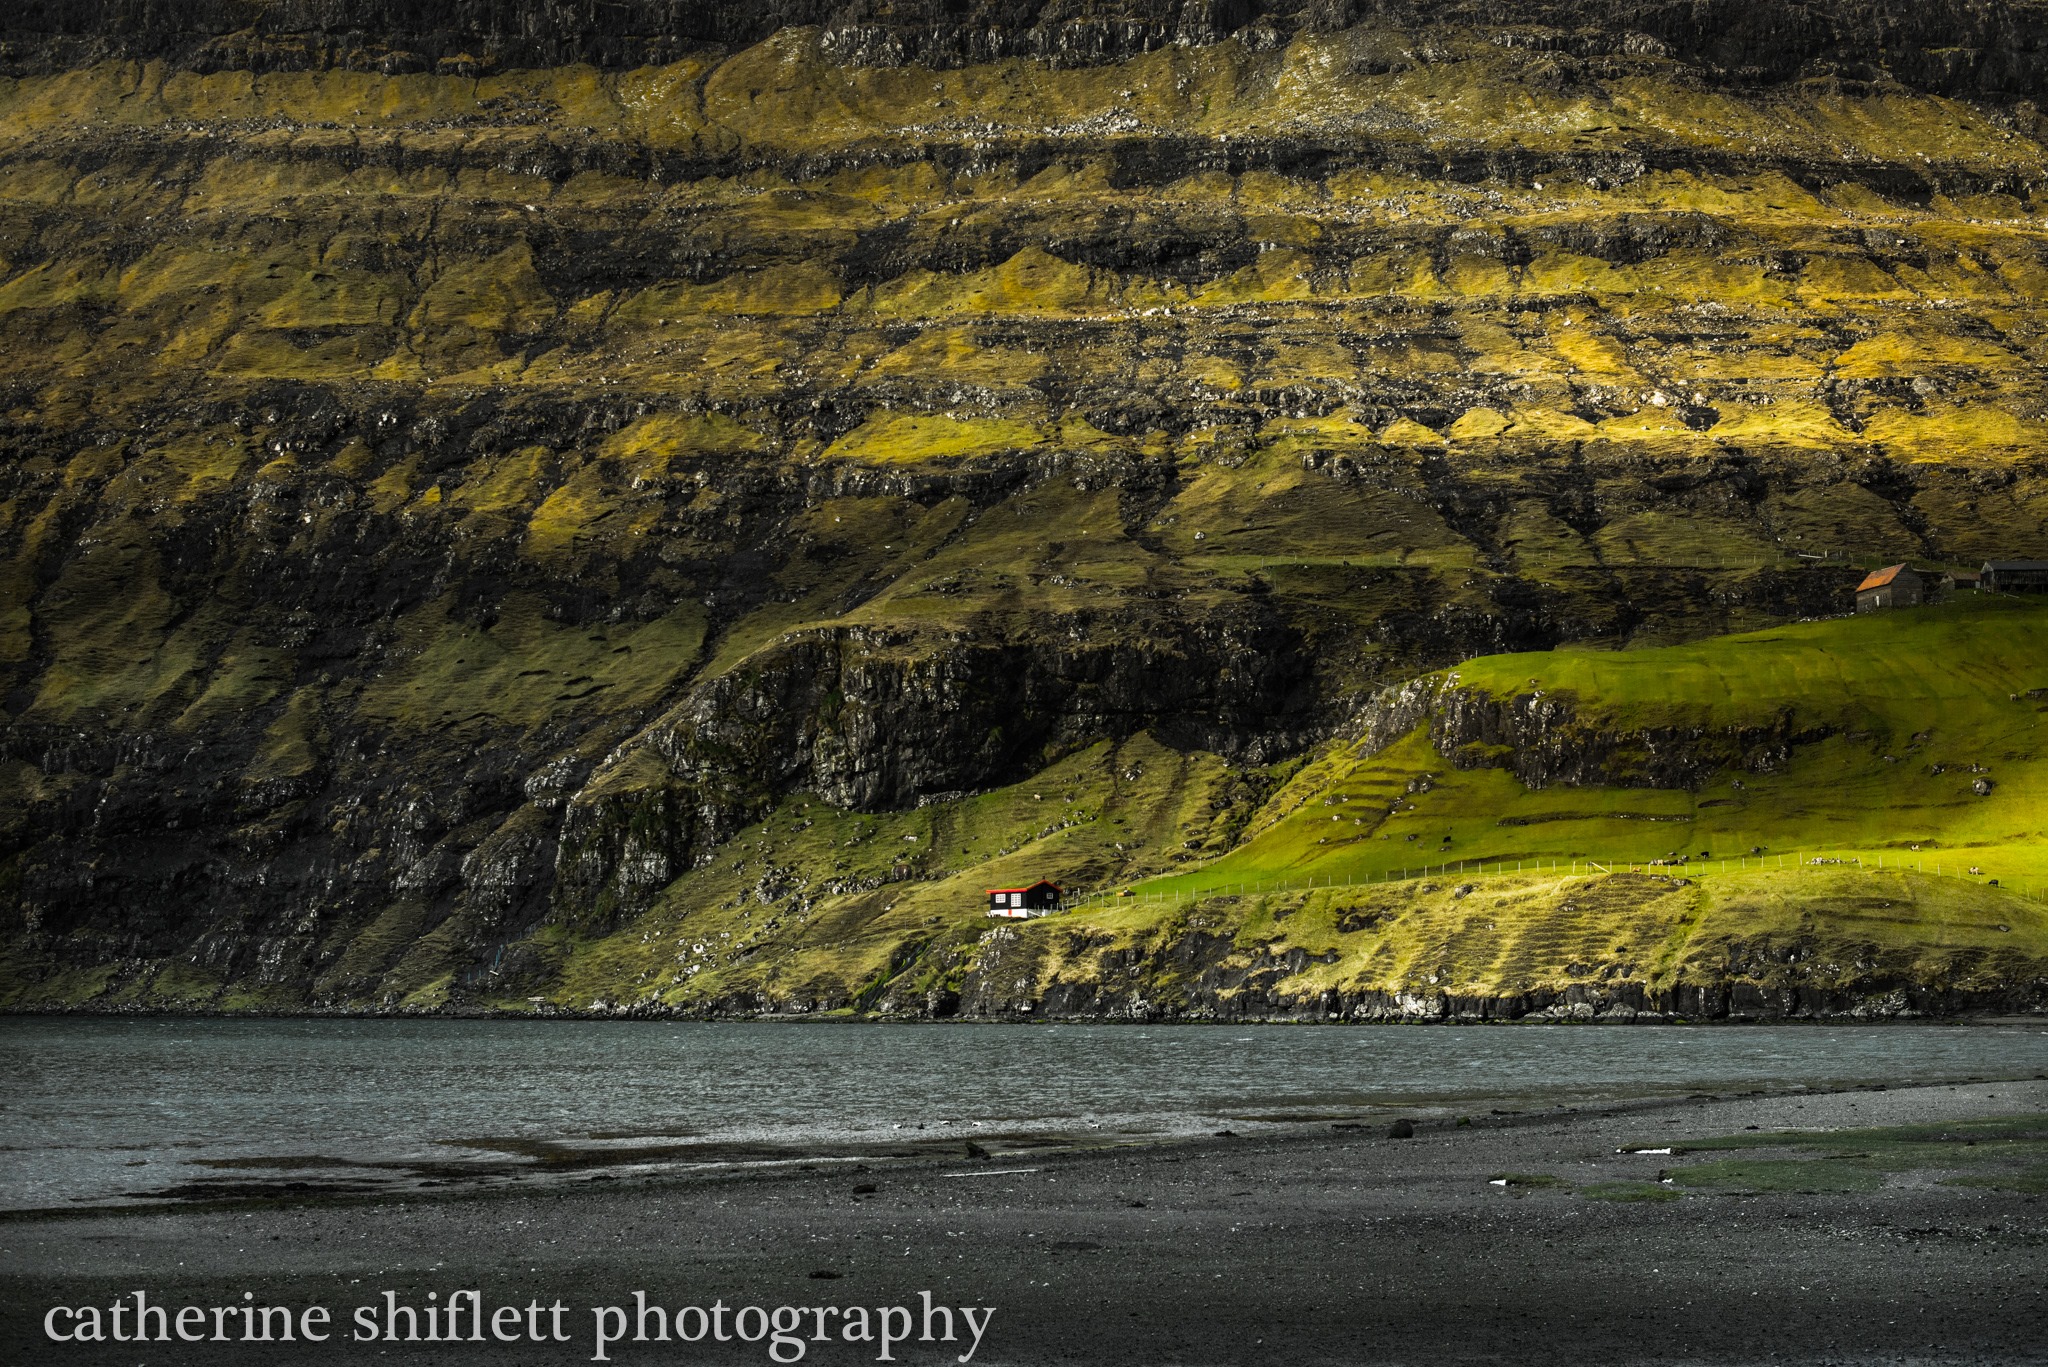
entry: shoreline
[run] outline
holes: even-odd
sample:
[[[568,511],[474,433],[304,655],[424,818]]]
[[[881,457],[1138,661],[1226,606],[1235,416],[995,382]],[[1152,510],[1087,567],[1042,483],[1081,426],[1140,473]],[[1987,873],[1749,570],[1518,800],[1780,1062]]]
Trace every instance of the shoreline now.
[[[1805,1012],[1786,1014],[1669,1015],[1660,1013],[1561,1015],[1414,1014],[1366,1017],[1334,1015],[1177,1015],[1081,1014],[939,1015],[917,1013],[767,1012],[661,1012],[628,1007],[609,1011],[453,1009],[391,1010],[309,1008],[304,1010],[152,1009],[86,1006],[12,1007],[0,1011],[0,1019],[262,1020],[267,1021],[340,1020],[599,1022],[662,1024],[923,1025],[953,1027],[1040,1025],[1131,1026],[1397,1028],[1420,1027],[1652,1027],[1723,1028],[1797,1026],[1997,1026],[2048,1024],[2048,1006],[2025,1012],[1991,1006],[1939,1013]]]
[[[1369,1138],[1404,1122],[1414,1137],[1571,1124],[1578,1117],[1644,1115],[1705,1105],[1812,1099],[2048,1083],[2048,1076],[2012,1074],[1924,1080],[1896,1087],[1889,1083],[1819,1086],[1789,1084],[1718,1093],[1700,1092],[1584,1097],[1523,1110],[1494,1104],[1528,1099],[1502,1096],[1392,1101],[1356,1111],[1280,1119],[1225,1116],[1223,1130],[1088,1135],[1054,1124],[1043,1129],[959,1130],[949,1135],[842,1142],[811,1149],[789,1140],[781,1153],[764,1152],[773,1142],[721,1139],[676,1142],[668,1160],[640,1151],[571,1148],[529,1167],[468,1162],[469,1172],[455,1172],[462,1159],[438,1165],[426,1161],[334,1159],[330,1168],[376,1173],[436,1173],[431,1179],[346,1190],[305,1182],[249,1181],[240,1193],[225,1179],[204,1195],[146,1195],[71,1206],[0,1207],[0,1225],[95,1218],[170,1217],[193,1213],[386,1205],[396,1203],[512,1199],[613,1181],[621,1192],[667,1184],[709,1184],[760,1180],[830,1168],[849,1172],[914,1173],[972,1161],[994,1163],[1049,1162],[1103,1154],[1149,1154],[1163,1150],[1239,1149],[1248,1144],[1313,1145],[1340,1136]],[[709,1153],[755,1148],[756,1157],[714,1158]],[[219,1165],[251,1172],[267,1165],[258,1159]],[[571,1143],[564,1137],[530,1140],[534,1150]],[[861,1143],[872,1146],[869,1152],[846,1152]],[[277,1165],[312,1166],[296,1158]],[[682,1157],[691,1148],[703,1151],[703,1157]]]
[[[1004,1363],[1476,1361],[1758,1363],[1773,1354],[1798,1360],[2029,1363],[2045,1360],[2036,1335],[2048,1265],[2048,1205],[2027,1192],[1961,1184],[1985,1159],[1965,1135],[2048,1132],[2048,1081],[2006,1081],[1658,1100],[1418,1127],[1404,1140],[1377,1129],[1194,1140],[988,1161],[956,1158],[850,1168],[683,1174],[512,1191],[6,1219],[0,1338],[22,1363],[133,1361],[133,1353],[42,1342],[36,1309],[127,1294],[140,1285],[165,1304],[349,1302],[474,1286],[495,1301],[559,1298],[582,1318],[639,1290],[667,1303],[913,1302],[919,1290],[1000,1309],[978,1361]],[[1947,1134],[1932,1167],[1844,1168],[1821,1151],[1781,1147],[1813,1132],[1839,1133],[1843,1149],[1872,1149],[1877,1134]],[[589,1361],[589,1346],[388,1345],[386,1361],[466,1364]],[[365,1351],[352,1345],[217,1349],[152,1343],[150,1363],[339,1361]],[[1729,1141],[1751,1184],[1676,1183],[1672,1176],[1730,1167]],[[617,1362],[674,1361],[675,1347],[618,1345]],[[758,1362],[760,1351],[705,1345],[690,1356]],[[1792,1161],[1816,1164],[1810,1184],[1772,1175]],[[834,1345],[817,1362],[872,1360]],[[905,1360],[948,1362],[926,1345]]]

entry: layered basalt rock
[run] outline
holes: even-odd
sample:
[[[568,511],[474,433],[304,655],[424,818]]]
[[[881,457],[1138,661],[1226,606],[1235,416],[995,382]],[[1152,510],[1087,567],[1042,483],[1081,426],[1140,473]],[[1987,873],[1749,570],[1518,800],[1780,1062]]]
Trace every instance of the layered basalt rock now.
[[[1095,926],[1037,925],[984,932],[954,992],[923,1010],[975,1018],[1211,1022],[1277,1021],[1433,1024],[1530,1022],[1631,1023],[1784,1020],[1906,1020],[1988,1013],[2048,1013],[2048,962],[2022,947],[1991,954],[1965,947],[1942,951],[1857,940],[1811,922],[1782,934],[1691,937],[1688,929],[1703,918],[1697,883],[1676,876],[1625,872],[1571,880],[1551,913],[1515,932],[1544,947],[1533,956],[1509,942],[1456,963],[1441,949],[1405,966],[1389,930],[1395,921],[1435,919],[1477,888],[1432,884],[1397,899],[1341,889],[1325,894],[1276,894],[1249,905],[1241,899],[1194,900],[1176,908],[1158,929],[1136,934]],[[1678,931],[1655,967],[1623,957],[1555,963],[1556,950],[1586,931],[1572,913],[1589,905]],[[1319,895],[1337,909],[1335,938],[1322,949],[1268,939]],[[1480,984],[1487,960],[1536,969],[1518,982]],[[1272,931],[1252,933],[1239,917],[1276,909]],[[1447,944],[1472,935],[1453,915],[1441,931]],[[919,1003],[899,1003],[904,1014],[917,1014]]]
[[[756,5],[713,0],[546,4],[533,0],[464,0],[427,11],[391,0],[179,0],[165,5],[122,0],[26,0],[0,24],[5,60],[14,71],[40,73],[99,60],[165,60],[196,70],[352,69],[391,75],[426,72],[472,75],[507,69],[588,63],[605,69],[652,65],[752,46],[789,27],[816,27],[828,57],[849,65],[953,68],[1019,58],[1073,67],[1115,64],[1161,49],[1208,46],[1234,40],[1254,50],[1277,50],[1295,37],[1370,23],[1395,28],[1479,27],[1499,30],[1500,42],[1544,55],[1546,79],[1564,84],[1598,74],[1615,59],[1672,58],[1728,83],[1756,84],[1816,75],[1861,84],[1890,79],[1948,95],[2039,98],[2048,22],[2034,5],[1857,3],[1820,6],[1788,0],[1663,4],[1631,0],[1523,0],[1421,5],[1405,0],[1145,0],[1077,5],[1057,0],[976,0],[975,4],[788,0]]]
[[[551,991],[563,940],[630,918],[764,814],[808,791],[840,810],[903,811],[1016,782],[1083,749],[1144,734],[1242,772],[1341,731],[1379,688],[1481,652],[1685,637],[1835,610],[1850,559],[2046,554],[2038,206],[2030,7],[1515,6],[1416,9],[1187,3],[1102,6],[644,6],[128,4],[16,5],[0,23],[0,353],[0,877],[24,1000],[444,1008],[510,979]],[[1474,708],[1453,747],[1506,745],[1555,776],[1620,772],[1588,746],[1552,754],[1527,717]]]

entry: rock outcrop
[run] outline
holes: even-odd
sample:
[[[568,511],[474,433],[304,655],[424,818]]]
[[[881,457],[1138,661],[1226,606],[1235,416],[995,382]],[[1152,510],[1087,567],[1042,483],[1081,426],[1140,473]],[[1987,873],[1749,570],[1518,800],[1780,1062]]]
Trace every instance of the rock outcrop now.
[[[1139,0],[1080,6],[1036,0],[891,3],[791,0],[749,5],[728,0],[577,0],[466,0],[429,9],[390,0],[26,0],[0,22],[5,61],[14,72],[42,73],[104,60],[166,60],[195,71],[355,69],[389,75],[428,72],[472,75],[519,67],[637,67],[744,49],[791,27],[814,27],[829,58],[851,66],[956,68],[1017,58],[1080,67],[1121,63],[1154,51],[1237,42],[1253,50],[1276,50],[1299,35],[1338,32],[1363,23],[1398,30],[1467,27],[1496,30],[1502,43],[1542,55],[1548,79],[1569,83],[1606,62],[1651,57],[1678,61],[1729,84],[1751,85],[1817,76],[1861,85],[1890,80],[1952,96],[2039,99],[2044,89],[2048,21],[2033,4],[1987,5],[1955,0],[1910,4],[1870,0],[1821,6],[1790,0],[1647,3],[1643,0],[1475,0],[1422,5],[1410,0]]]

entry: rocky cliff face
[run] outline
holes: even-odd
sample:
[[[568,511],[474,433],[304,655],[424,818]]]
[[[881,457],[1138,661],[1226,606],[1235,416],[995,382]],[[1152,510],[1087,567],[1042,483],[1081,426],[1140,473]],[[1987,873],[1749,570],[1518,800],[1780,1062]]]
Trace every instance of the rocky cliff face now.
[[[1456,768],[1503,768],[1530,790],[1554,787],[1693,788],[1729,772],[1769,773],[1787,764],[1795,746],[1815,744],[1833,734],[1829,726],[1784,710],[1770,720],[1717,727],[1691,723],[1632,727],[1607,716],[1586,716],[1570,692],[1525,691],[1503,699],[1483,689],[1463,688],[1451,674],[1394,686],[1375,696],[1348,729],[1362,737],[1361,753],[1370,755],[1424,727],[1432,747]]]
[[[735,52],[795,26],[816,28],[824,55],[845,65],[953,68],[1019,58],[1071,67],[1116,64],[1162,49],[1204,47],[1234,40],[1256,51],[1358,26],[1497,30],[1499,42],[1545,54],[1551,78],[1569,79],[1587,60],[1671,58],[1716,80],[1746,86],[1817,76],[1863,83],[1888,79],[1947,95],[2036,100],[2042,94],[2048,13],[2034,3],[1988,5],[1968,2],[1811,4],[1793,0],[1645,3],[1641,0],[1521,0],[1421,5],[1408,0],[1149,0],[1085,4],[1040,0],[892,3],[797,0],[752,4],[659,0],[541,4],[530,0],[468,0],[426,9],[390,0],[181,0],[169,5],[120,0],[24,0],[0,26],[12,71],[42,73],[107,60],[164,60],[195,70],[355,69],[390,75],[437,70],[463,74],[580,63],[619,69],[675,62],[703,52]]]
[[[1989,948],[1966,931],[1951,945],[1909,947],[1879,943],[1824,914],[1789,928],[1735,930],[1756,888],[1710,890],[1676,874],[1590,874],[1584,878],[1426,882],[1399,890],[1357,889],[1197,901],[1146,929],[1051,922],[984,932],[968,969],[940,1011],[991,1019],[1464,1023],[1519,1021],[1635,1022],[1815,1019],[1880,1020],[2048,1011],[2048,977],[2034,945]],[[1923,880],[1892,880],[1866,901],[1871,886],[1840,876],[1808,891],[1853,921],[1855,903],[1909,915],[1916,899],[1941,895]],[[2007,898],[1997,905],[2037,922],[2038,912]],[[1475,956],[1473,940],[1494,942]]]
[[[1377,688],[1480,651],[1671,638],[1835,610],[1853,559],[2046,554],[2038,146],[2034,6],[900,6],[395,6],[245,3],[16,5],[0,23],[0,407],[0,848],[17,1000],[446,1006],[506,961],[546,966],[557,938],[617,924],[797,794],[855,814],[947,804],[1140,734],[1238,777],[1342,728]],[[1478,713],[1461,724],[1482,747],[1543,719]]]

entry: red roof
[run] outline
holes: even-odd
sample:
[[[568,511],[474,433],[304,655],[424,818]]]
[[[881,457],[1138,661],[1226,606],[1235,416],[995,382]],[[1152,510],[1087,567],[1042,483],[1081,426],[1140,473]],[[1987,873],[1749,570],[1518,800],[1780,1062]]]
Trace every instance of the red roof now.
[[[1908,571],[1908,566],[1902,563],[1871,572],[1857,587],[1857,592],[1879,588],[1892,584],[1899,574]]]

